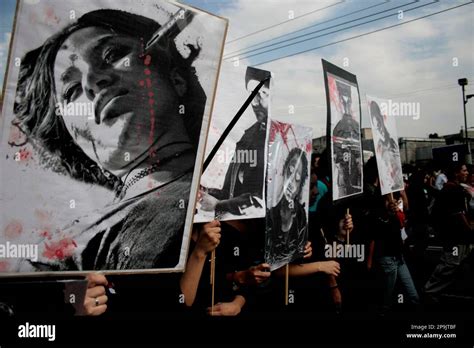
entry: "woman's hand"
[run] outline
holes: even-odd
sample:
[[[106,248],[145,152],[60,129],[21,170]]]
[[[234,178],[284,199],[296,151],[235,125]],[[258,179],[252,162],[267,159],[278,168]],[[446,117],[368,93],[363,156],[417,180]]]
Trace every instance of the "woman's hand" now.
[[[84,315],[93,316],[98,316],[104,313],[107,309],[107,304],[108,298],[106,294],[105,286],[107,286],[108,282],[105,276],[101,274],[96,273],[92,273],[87,275],[88,287],[84,301]]]
[[[221,236],[221,225],[219,220],[215,220],[210,222],[203,225],[200,231],[195,249],[196,253],[201,256],[205,256],[209,253],[213,251],[219,245]]]
[[[312,242],[308,241],[307,242],[304,249],[304,254],[303,258],[306,259],[310,258],[312,255],[312,248],[311,243]]]
[[[325,273],[329,275],[338,276],[340,272],[340,266],[338,262],[334,261],[324,261],[320,262],[320,271]]]
[[[252,266],[247,270],[243,271],[239,271],[234,274],[234,279],[238,284],[243,285],[256,285],[260,284],[265,281],[271,276],[271,272],[269,272],[270,265],[264,263],[256,266]]]
[[[208,315],[215,316],[236,316],[240,314],[241,310],[245,303],[245,298],[238,294],[232,302],[218,303],[213,308],[208,306],[207,311]]]
[[[344,219],[343,220],[343,229],[349,233],[351,233],[353,229],[354,226],[353,225],[352,215],[350,214],[346,214]]]
[[[392,199],[389,198],[387,201],[387,209],[389,214],[395,215],[398,213],[399,209],[398,203],[396,200]]]
[[[336,237],[340,240],[346,240],[347,238],[347,234],[352,232],[354,225],[353,227],[352,215],[350,214],[346,214],[344,218],[339,220],[339,230],[338,237]]]

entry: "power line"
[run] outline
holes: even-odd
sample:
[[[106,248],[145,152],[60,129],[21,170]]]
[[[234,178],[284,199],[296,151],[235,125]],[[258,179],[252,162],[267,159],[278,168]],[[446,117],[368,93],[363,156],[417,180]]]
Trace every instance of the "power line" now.
[[[436,91],[440,91],[454,88],[459,86],[456,84],[451,84],[443,86],[442,86],[424,89],[408,91],[403,93],[390,95],[384,98],[397,98],[405,96],[410,95],[421,93]]]
[[[383,28],[375,30],[365,33],[353,36],[352,37],[340,40],[327,44],[301,51],[284,56],[279,57],[258,63],[259,64],[253,64],[253,66],[257,66],[286,58],[316,50],[322,48],[334,45],[340,43],[348,41],[368,35],[386,30],[417,21],[426,18],[439,14],[453,10],[467,5],[472,4],[472,2],[468,2],[463,4],[446,9],[423,16],[410,20]]]
[[[391,0],[384,0],[384,2],[374,5],[361,9],[351,12],[347,14],[343,15],[327,20],[321,22],[316,24],[311,25],[301,29],[294,31],[291,33],[285,34],[280,36],[279,38],[281,38],[292,35],[323,24],[352,15],[359,12],[365,11],[378,6],[383,5],[384,5]],[[242,49],[244,50],[258,46],[272,41],[276,38],[274,38],[259,43],[248,46],[244,49]],[[230,53],[228,54],[234,54],[243,50],[241,49]]]
[[[226,44],[230,44],[237,41],[253,36],[257,34],[268,30],[287,23],[304,17],[314,13],[319,12],[328,8],[341,4],[345,2],[345,0],[343,0],[336,3],[329,5],[325,7],[314,10],[303,14],[292,19],[287,20],[256,31],[245,35],[227,42],[226,43]]]
[[[347,27],[336,30],[323,34],[315,36],[302,40],[301,40],[278,47],[277,47],[253,54],[249,55],[245,55],[240,58],[248,58],[291,46],[325,36],[337,33],[343,31],[374,22],[391,17],[392,17],[394,13],[377,18]],[[307,36],[327,29],[322,29],[317,31],[313,32],[290,39],[284,40],[280,42],[270,45],[249,51],[244,53],[245,54],[258,50],[269,47],[296,39],[305,36]],[[439,0],[433,0],[433,2],[421,5],[411,8],[405,10],[404,13],[408,12],[424,7],[432,5],[439,2]],[[376,14],[378,14],[386,12],[418,2],[420,1],[417,0],[410,3],[402,5],[386,10],[380,12]],[[338,26],[362,19],[365,17],[361,18],[337,25]],[[233,58],[237,56],[233,56],[226,59]],[[369,15],[367,18],[374,15]]]
[[[397,98],[406,95],[422,93],[428,93],[439,92],[460,87],[456,84],[450,84],[446,85],[438,86],[433,88],[423,89],[408,91],[404,93],[400,94],[392,95],[389,94],[388,96],[384,93],[383,99],[388,99]],[[294,104],[295,108],[299,109],[312,108],[326,108],[326,104],[305,104],[301,105],[297,104]],[[281,110],[288,108],[283,106],[281,107],[276,107],[276,109]],[[361,94],[361,99],[365,99],[365,95]]]

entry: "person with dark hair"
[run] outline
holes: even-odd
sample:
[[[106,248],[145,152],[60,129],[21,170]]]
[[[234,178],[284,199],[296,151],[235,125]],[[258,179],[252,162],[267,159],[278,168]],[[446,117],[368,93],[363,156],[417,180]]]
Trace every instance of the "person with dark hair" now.
[[[401,224],[398,214],[399,212],[398,203],[388,195],[382,196],[380,188],[376,159],[373,156],[367,163],[364,169],[366,183],[365,185],[364,200],[362,204],[364,225],[370,240],[367,266],[370,271],[373,267],[377,271],[381,289],[383,290],[383,298],[379,314],[384,316],[391,309],[393,302],[396,283],[399,282],[407,298],[404,302],[413,305],[419,305],[419,297],[408,268],[403,256],[403,243],[401,235]]]
[[[429,208],[428,176],[426,171],[420,169],[413,173],[409,178],[409,184],[407,190],[407,195],[409,204],[408,217],[408,221],[411,232],[407,240],[408,244],[413,244],[413,268],[414,272],[413,277],[416,284],[421,286],[420,280],[423,281],[423,274],[424,256],[425,250],[428,245],[429,231]]]
[[[268,210],[267,215],[267,230],[266,237],[265,258],[274,268],[278,268],[285,264],[286,261],[296,255],[297,258],[303,254],[308,231],[306,214],[302,196],[303,187],[308,176],[308,161],[304,152],[298,148],[293,148],[289,153],[283,166],[283,185],[281,197],[277,205]]]
[[[309,211],[311,213],[317,212],[318,207],[321,200],[329,191],[331,187],[330,180],[331,175],[330,174],[330,170],[328,158],[327,150],[324,150],[320,155],[318,161],[318,167],[314,168],[314,172],[317,178],[316,185],[317,190],[317,194],[312,204],[310,204]]]
[[[188,57],[184,58],[176,46],[173,36],[165,36],[160,43],[145,49],[145,45],[161,26],[152,19],[120,10],[97,10],[86,14],[50,38],[40,47],[26,54],[22,62],[14,108],[16,118],[13,123],[27,136],[29,144],[37,150],[42,166],[82,182],[95,184],[109,189],[115,198],[107,207],[74,222],[62,231],[77,243],[73,256],[63,258],[55,257],[32,264],[36,270],[119,270],[175,267],[178,263],[196,153],[206,100],[206,96],[199,82],[192,64],[201,49],[188,43]],[[86,117],[65,112],[72,105],[90,111]]]
[[[193,234],[193,248],[188,261],[185,273],[181,277],[180,286],[185,299],[185,305],[198,315],[206,313],[212,316],[237,316],[246,311],[247,307],[254,307],[256,297],[260,298],[262,290],[267,295],[271,289],[262,289],[270,276],[270,272],[264,271],[270,266],[262,262],[263,238],[264,234],[263,219],[247,219],[243,220],[231,220],[220,222],[216,220],[202,225],[197,225],[197,230]],[[216,290],[214,308],[211,307],[212,297],[212,292],[210,283],[211,263],[206,261],[206,254],[210,254],[215,247],[215,265],[214,284]]]
[[[382,160],[378,164],[380,169],[379,173],[382,183],[389,186],[390,189],[395,190],[403,189],[404,187],[403,178],[400,172],[401,168],[398,164],[400,163],[399,154],[399,147],[397,142],[390,134],[385,124],[384,117],[381,113],[379,106],[374,100],[370,104],[370,108],[371,122],[378,136],[378,140],[375,151],[382,156]]]
[[[205,211],[215,211],[216,217],[228,213],[239,216],[245,214],[245,209],[252,207],[262,207],[263,195],[265,154],[268,114],[270,99],[270,80],[267,80],[251,103],[257,121],[249,128],[245,132],[241,139],[237,142],[234,156],[227,170],[222,189],[202,189],[200,199],[201,209]],[[246,72],[245,83],[248,92],[251,93],[259,83],[271,76],[268,71],[248,67]],[[252,163],[249,159],[255,153],[256,162]]]
[[[448,180],[439,194],[436,198],[433,209],[433,214],[437,217],[436,222],[441,238],[443,246],[443,251],[439,263],[434,270],[424,287],[424,291],[428,301],[437,303],[441,300],[440,296],[445,293],[456,282],[458,271],[462,263],[472,252],[474,241],[474,234],[472,230],[471,222],[467,213],[467,203],[470,198],[469,194],[460,184],[466,182],[468,175],[467,167],[462,163],[455,163],[450,165],[446,173]]]

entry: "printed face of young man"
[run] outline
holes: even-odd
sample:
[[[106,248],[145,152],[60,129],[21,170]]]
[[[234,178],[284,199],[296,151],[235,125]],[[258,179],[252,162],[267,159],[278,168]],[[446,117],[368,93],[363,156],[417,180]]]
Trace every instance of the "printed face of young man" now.
[[[57,54],[54,69],[57,102],[62,105],[71,103],[84,107],[73,110],[92,110],[91,114],[82,115],[66,113],[63,117],[67,128],[73,138],[88,156],[110,170],[119,169],[142,153],[158,138],[166,132],[170,117],[177,112],[178,96],[168,76],[157,69],[160,65],[156,57],[151,57],[151,62],[146,64],[142,52],[140,39],[115,33],[110,30],[98,27],[88,27],[77,31],[70,35]]]
[[[268,115],[269,99],[270,92],[269,88],[263,85],[256,96],[251,103],[253,110],[256,116],[258,122],[262,123],[266,123]],[[259,81],[255,80],[250,80],[247,85],[247,90],[250,95],[259,83]]]

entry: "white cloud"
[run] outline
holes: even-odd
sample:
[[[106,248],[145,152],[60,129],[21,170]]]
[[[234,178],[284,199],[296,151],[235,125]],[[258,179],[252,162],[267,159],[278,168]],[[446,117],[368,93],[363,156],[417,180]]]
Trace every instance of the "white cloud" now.
[[[330,14],[335,12],[340,5],[310,14],[301,18],[295,18],[309,12],[318,10],[337,2],[333,0],[322,0],[318,1],[310,0],[295,0],[291,1],[285,0],[240,0],[234,2],[221,13],[221,15],[230,19],[228,37],[227,41],[231,43],[226,46],[226,54],[230,53],[253,44],[279,36],[292,31],[300,29]],[[292,21],[260,33],[235,42],[230,42],[238,38],[279,23],[290,20],[291,16],[296,19]]]
[[[284,121],[290,121],[313,127],[315,135],[322,135],[326,125],[326,102],[321,62],[321,57],[342,67],[343,59],[349,58],[350,66],[345,68],[357,75],[361,92],[363,125],[368,126],[365,102],[365,93],[383,98],[392,97],[400,101],[413,101],[421,103],[421,118],[417,121],[410,119],[401,119],[397,122],[399,136],[425,136],[429,133],[436,132],[440,134],[458,132],[463,123],[460,87],[456,87],[458,77],[470,77],[474,87],[474,33],[472,21],[473,7],[469,5],[449,12],[311,52],[262,65],[261,67],[275,72],[275,89],[273,111],[273,116]],[[230,37],[237,37],[246,32],[275,23],[287,10],[289,6],[282,8],[270,6],[270,1],[260,1],[253,7],[245,0],[240,0],[232,9],[223,14],[230,19]],[[341,33],[337,36],[328,36],[320,43],[324,44],[390,25],[386,23],[376,22],[372,26]],[[459,2],[444,2],[425,11],[405,15],[405,21],[416,17],[458,4]],[[474,126],[474,102],[470,102],[467,112],[472,121],[467,123]],[[330,11],[318,13],[318,17],[325,19],[334,17]],[[272,37],[267,33],[251,39],[258,42]],[[288,105],[295,105],[295,115],[288,115]],[[288,32],[288,28],[281,26],[277,31],[281,34]],[[303,12],[314,6],[305,1]],[[453,58],[458,58],[459,66],[453,67]],[[301,9],[299,2],[293,1],[294,8]],[[442,86],[448,88],[425,91]]]

